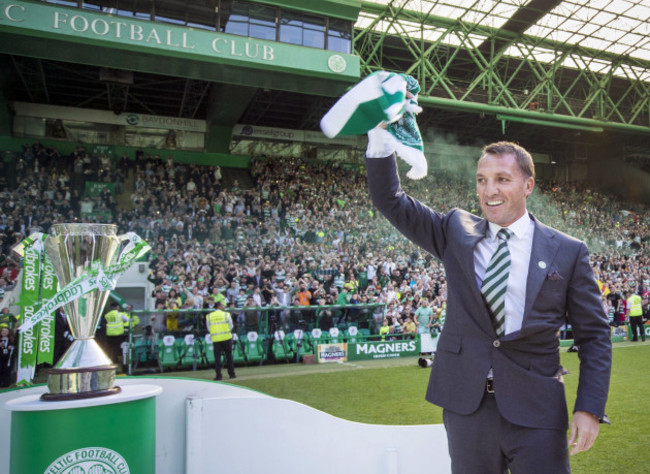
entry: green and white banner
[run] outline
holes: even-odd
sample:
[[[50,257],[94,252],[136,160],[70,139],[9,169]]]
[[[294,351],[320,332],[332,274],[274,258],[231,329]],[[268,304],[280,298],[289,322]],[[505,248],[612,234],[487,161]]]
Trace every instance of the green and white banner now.
[[[19,303],[23,317],[24,324],[33,321],[37,305],[40,299],[40,279],[43,249],[43,242],[40,234],[24,240],[21,244],[23,248],[23,271],[22,288]],[[30,327],[20,331],[17,382],[18,386],[29,384],[33,377],[37,359],[38,343],[38,328]]]
[[[39,331],[37,363],[44,363],[53,364],[54,348],[55,314],[52,312],[47,314],[39,324]],[[43,251],[42,258],[41,287],[41,293],[40,295],[42,300],[47,300],[51,298],[56,294],[57,284],[57,280],[51,260],[47,254]]]

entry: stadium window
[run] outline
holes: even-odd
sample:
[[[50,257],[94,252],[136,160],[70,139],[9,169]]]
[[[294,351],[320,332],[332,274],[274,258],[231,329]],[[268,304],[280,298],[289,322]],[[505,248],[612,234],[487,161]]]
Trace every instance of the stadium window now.
[[[152,0],[135,0],[131,3],[131,7],[134,11],[134,17],[136,18],[150,21],[152,18]]]
[[[47,0],[51,3],[55,3],[65,5],[73,5],[87,10],[96,11],[113,15],[140,19],[149,21],[151,20],[152,0],[98,0],[86,2],[81,1]]]
[[[102,5],[98,5],[93,3],[87,2],[83,2],[81,6],[82,9],[94,11],[98,12],[103,11]]]
[[[80,1],[72,0],[68,1],[64,0],[46,0],[47,3],[50,3],[58,5],[74,7],[81,7],[82,2]]]
[[[323,49],[325,48],[325,18],[311,15],[305,15],[303,17],[303,45],[305,46]]]
[[[188,21],[185,25],[191,28],[203,29],[213,31],[215,30],[215,24],[207,24],[197,23],[190,21]]]
[[[225,33],[242,36],[248,36],[249,18],[249,5],[237,2],[233,2],[231,11],[229,13],[226,17],[226,22],[224,30]],[[222,12],[222,20],[224,16],[224,12]]]
[[[254,38],[267,40],[276,41],[277,35],[276,12],[274,8],[260,5],[250,5],[249,13],[250,19],[250,23],[249,36]]]
[[[328,21],[327,50],[336,51],[344,53],[351,53],[352,39],[352,23],[349,21],[329,18]]]
[[[302,37],[303,29],[302,14],[291,12],[283,12],[280,19],[279,40],[281,42],[298,45],[302,45]]]
[[[155,14],[154,21],[179,25],[185,25],[186,22],[184,20],[173,18],[167,16],[159,15]]]

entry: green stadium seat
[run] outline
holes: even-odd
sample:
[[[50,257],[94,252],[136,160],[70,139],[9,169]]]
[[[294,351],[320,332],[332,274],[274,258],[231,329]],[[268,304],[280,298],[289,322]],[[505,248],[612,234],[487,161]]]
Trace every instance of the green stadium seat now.
[[[351,326],[345,331],[344,336],[346,342],[351,343],[355,343],[363,341],[364,339],[358,328],[355,326]]]
[[[288,347],[286,343],[286,339],[285,334],[283,330],[275,331],[273,338],[273,343],[272,348],[273,354],[276,360],[281,360],[288,361],[290,357],[291,352]]]
[[[338,327],[333,327],[329,329],[329,343],[339,343],[343,342],[343,337]]]
[[[247,364],[248,359],[246,353],[247,348],[244,340],[239,337],[238,334],[234,333],[232,342],[233,360],[234,364]],[[213,360],[214,362],[214,354],[212,354]]]
[[[371,333],[370,329],[366,328],[359,328],[359,332],[361,336],[364,340],[366,340],[370,337]]]
[[[143,338],[134,339],[133,356],[133,360],[141,363],[147,362],[147,358],[149,353],[151,341],[147,340]]]
[[[180,360],[178,344],[177,344],[174,335],[165,335],[159,343],[159,359],[161,364],[163,368],[174,367],[178,366]]]
[[[246,358],[248,362],[258,362],[262,357],[263,352],[263,348],[262,341],[256,331],[249,331],[246,336],[246,339],[242,342],[244,342],[245,352]]]
[[[326,343],[326,339],[325,334],[320,328],[315,328],[307,335],[309,336],[310,350],[312,353],[316,354],[319,344],[323,344]]]
[[[215,363],[214,347],[212,341],[211,336],[209,333],[204,336],[204,352],[207,363],[211,366]],[[234,351],[234,345],[233,347],[233,353]]]
[[[180,366],[189,367],[194,365],[196,354],[196,366],[207,363],[204,352],[203,340],[199,338],[195,338],[193,334],[187,334],[184,338],[180,340],[179,347]]]
[[[286,336],[287,344],[285,347],[289,347],[291,354],[291,358],[295,360],[299,360],[304,354],[308,353],[312,350],[310,342],[306,336],[306,332],[301,329],[296,329],[291,333]]]

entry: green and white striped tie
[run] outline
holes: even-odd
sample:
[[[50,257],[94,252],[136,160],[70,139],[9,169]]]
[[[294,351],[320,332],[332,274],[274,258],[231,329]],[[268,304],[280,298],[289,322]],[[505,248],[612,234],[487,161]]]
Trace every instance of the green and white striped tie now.
[[[503,228],[497,232],[497,238],[499,242],[497,249],[491,258],[483,280],[481,290],[489,310],[497,336],[502,337],[505,332],[505,301],[511,258],[507,243],[512,234],[508,228]]]

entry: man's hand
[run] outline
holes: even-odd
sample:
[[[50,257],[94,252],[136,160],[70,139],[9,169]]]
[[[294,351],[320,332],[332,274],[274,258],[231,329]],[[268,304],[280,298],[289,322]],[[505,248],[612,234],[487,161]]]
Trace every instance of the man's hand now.
[[[569,445],[572,448],[570,454],[574,455],[580,452],[586,451],[590,449],[596,440],[599,430],[600,423],[597,417],[589,412],[581,411],[576,411],[573,416],[570,433]]]

